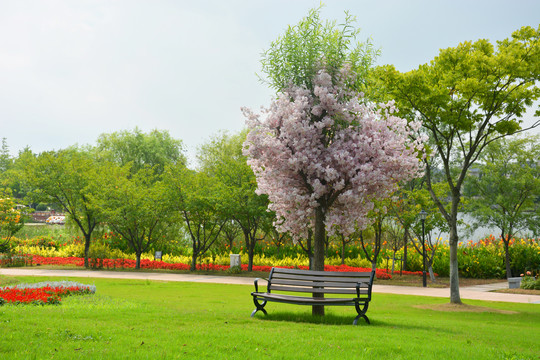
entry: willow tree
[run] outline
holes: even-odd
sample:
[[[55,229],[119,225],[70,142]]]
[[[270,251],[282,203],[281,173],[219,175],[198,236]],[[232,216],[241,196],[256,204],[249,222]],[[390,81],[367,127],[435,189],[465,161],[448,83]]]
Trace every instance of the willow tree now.
[[[470,169],[488,144],[498,139],[539,125],[538,121],[529,127],[522,127],[522,119],[526,111],[540,95],[540,90],[537,85],[540,78],[540,28],[524,27],[512,34],[512,37],[498,42],[496,46],[485,40],[463,42],[456,47],[444,49],[428,64],[422,65],[417,69],[402,74],[392,66],[383,66],[375,70],[375,88],[385,93],[388,98],[395,99],[401,115],[409,119],[422,121],[423,129],[430,137],[431,156],[425,159],[427,187],[450,229],[450,302],[460,304],[457,249],[459,238],[457,226],[458,220],[458,210],[461,204],[463,184]],[[433,178],[441,171],[450,188],[451,204],[449,209],[445,208],[443,200],[433,190]],[[434,168],[434,159],[440,165]]]

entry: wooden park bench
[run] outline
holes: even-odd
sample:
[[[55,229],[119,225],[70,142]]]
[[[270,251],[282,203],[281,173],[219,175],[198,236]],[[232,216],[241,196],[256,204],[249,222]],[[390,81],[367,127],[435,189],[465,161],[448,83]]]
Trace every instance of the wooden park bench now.
[[[260,310],[266,315],[265,306],[269,301],[301,305],[354,306],[358,314],[352,324],[357,325],[358,318],[363,317],[369,325],[371,323],[365,314],[371,299],[372,285],[376,272],[332,272],[277,268],[273,267],[270,273],[266,292],[259,292],[258,279],[255,279],[255,292],[251,292],[256,309],[252,312],[251,317]],[[322,297],[313,297],[314,293]]]

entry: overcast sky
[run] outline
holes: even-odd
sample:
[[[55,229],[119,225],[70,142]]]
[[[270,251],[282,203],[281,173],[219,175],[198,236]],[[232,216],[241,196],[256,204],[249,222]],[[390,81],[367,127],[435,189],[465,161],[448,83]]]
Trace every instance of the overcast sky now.
[[[0,138],[6,138],[12,155],[28,145],[35,152],[59,149],[76,144],[94,144],[100,134],[138,127],[145,132],[153,129],[168,130],[172,136],[183,141],[192,160],[197,147],[221,130],[236,132],[245,126],[240,109],[243,105],[257,109],[269,104],[272,92],[255,77],[260,71],[260,53],[290,25],[294,25],[313,8],[319,6],[319,0],[222,0],[160,1],[112,0],[106,1],[0,0]],[[484,38],[494,41],[509,37],[512,32],[525,25],[539,27],[540,0],[458,0],[448,1],[426,0],[327,0],[321,16],[326,19],[343,20],[345,10],[356,16],[363,40],[369,38],[382,51],[377,64],[394,64],[399,71],[412,70],[434,58],[441,48],[453,47],[463,41]]]

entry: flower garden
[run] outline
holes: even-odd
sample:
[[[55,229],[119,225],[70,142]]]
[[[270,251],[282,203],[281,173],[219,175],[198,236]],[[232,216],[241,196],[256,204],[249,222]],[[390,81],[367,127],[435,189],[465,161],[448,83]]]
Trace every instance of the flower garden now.
[[[65,266],[83,266],[84,245],[81,238],[64,233],[47,236],[36,236],[29,238],[12,239],[15,256],[0,258],[0,266],[50,265]],[[491,235],[476,242],[471,241],[460,243],[458,252],[460,271],[460,276],[470,278],[505,279],[504,246],[501,240]],[[255,250],[253,271],[266,272],[274,266],[306,269],[309,265],[309,260],[301,248],[290,244],[278,246],[270,242],[260,241]],[[90,250],[90,264],[92,268],[115,269],[127,269],[135,267],[135,255],[122,246],[117,235],[110,232],[102,233],[93,243]],[[341,257],[342,248],[333,242],[328,245],[326,257],[326,271],[369,271],[372,265],[365,257],[359,243],[352,242],[345,247],[343,265]],[[142,254],[141,269],[159,269],[181,271],[189,270],[191,255],[188,247],[174,241],[169,241],[161,247],[163,254],[161,261],[156,261],[150,252]],[[510,245],[511,267],[516,276],[528,271],[536,275],[540,272],[540,239],[512,239]],[[212,271],[231,271],[229,253],[241,254],[242,270],[247,271],[248,256],[241,243],[232,243],[232,247],[226,244],[218,244],[197,264],[197,270]],[[378,279],[389,279],[401,269],[399,259],[403,258],[403,247],[395,252],[385,243],[378,258],[376,275]],[[447,277],[449,272],[449,245],[442,241],[434,255],[433,270],[438,276]],[[410,244],[407,257],[408,271],[401,274],[422,274],[422,256]]]
[[[59,304],[64,296],[94,294],[96,290],[95,286],[87,285],[74,282],[60,281],[62,282],[46,282],[31,284],[21,284],[13,286],[0,287],[0,305],[7,304],[17,305],[22,304],[44,305]]]

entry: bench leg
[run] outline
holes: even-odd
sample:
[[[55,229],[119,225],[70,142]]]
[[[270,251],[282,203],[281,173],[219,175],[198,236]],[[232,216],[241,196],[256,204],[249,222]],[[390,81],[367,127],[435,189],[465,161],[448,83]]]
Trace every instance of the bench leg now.
[[[368,318],[365,314],[367,311],[369,303],[364,303],[364,305],[361,310],[359,302],[354,305],[358,314],[355,318],[353,322],[353,325],[357,325],[358,319],[362,317],[363,318],[364,318],[368,325],[370,322]]]
[[[253,297],[254,305],[255,303],[256,309],[251,313],[251,317],[254,317],[255,313],[256,313],[260,310],[261,311],[266,315],[267,315],[267,311],[264,308],[267,302],[266,300],[261,303],[260,304],[256,297]]]

